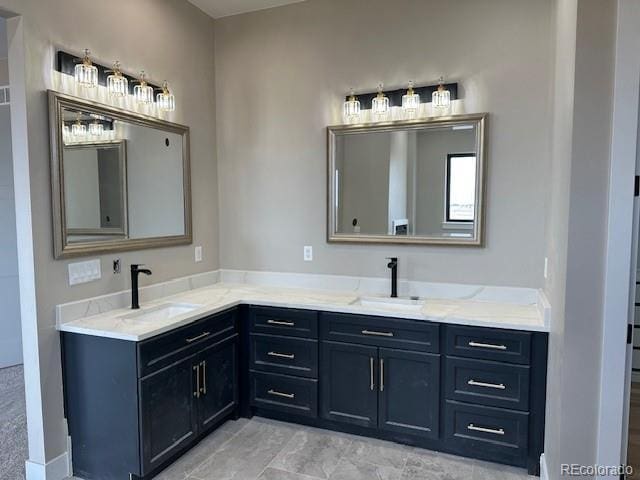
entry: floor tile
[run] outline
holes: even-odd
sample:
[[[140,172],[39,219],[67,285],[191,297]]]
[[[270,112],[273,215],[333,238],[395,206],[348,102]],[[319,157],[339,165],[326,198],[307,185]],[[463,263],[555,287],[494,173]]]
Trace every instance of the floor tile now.
[[[330,480],[401,480],[403,469],[390,466],[377,465],[350,455],[347,455],[340,460],[335,470],[330,477]]]
[[[393,443],[374,439],[358,439],[353,441],[346,455],[353,458],[356,458],[363,462],[382,466],[386,466],[401,470],[404,466],[410,451],[410,448],[403,445]]]
[[[317,478],[297,473],[294,473],[269,467],[258,477],[258,480],[318,480]]]
[[[267,421],[260,419],[253,419],[229,441],[225,444],[207,460],[189,475],[200,480],[255,480],[276,456],[295,433],[296,429],[285,424]]]
[[[403,472],[402,480],[468,480],[472,478],[473,468],[474,464],[472,460],[431,451],[419,449],[413,449],[407,458],[406,465]]]
[[[295,434],[270,465],[270,467],[291,472],[304,474],[323,479],[328,479],[337,466],[338,462],[352,443],[350,439],[343,435],[312,429],[302,429]]]
[[[485,462],[476,461],[473,466],[473,471],[472,480],[533,480],[538,477],[528,476],[525,469]]]

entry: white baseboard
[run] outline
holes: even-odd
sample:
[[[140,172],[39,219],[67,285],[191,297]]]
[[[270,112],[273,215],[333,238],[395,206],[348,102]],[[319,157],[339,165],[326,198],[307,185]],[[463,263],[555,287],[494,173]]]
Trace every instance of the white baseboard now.
[[[549,480],[548,472],[545,455],[542,453],[540,459],[540,479],[543,480]]]
[[[63,480],[68,478],[71,474],[69,467],[69,462],[68,453],[66,452],[47,463],[45,465],[27,460],[25,465],[26,469],[26,480]]]

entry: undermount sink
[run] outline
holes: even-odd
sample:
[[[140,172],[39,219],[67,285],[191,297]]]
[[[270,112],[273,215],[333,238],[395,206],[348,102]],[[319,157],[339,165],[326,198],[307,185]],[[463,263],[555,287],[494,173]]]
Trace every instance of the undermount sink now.
[[[198,309],[202,307],[201,305],[184,303],[168,303],[145,309],[123,315],[119,318],[126,320],[133,320],[143,322],[150,322],[168,320],[180,316]]]
[[[375,297],[360,297],[350,303],[353,305],[357,305],[370,308],[383,308],[413,312],[419,312],[425,306],[425,300],[408,298]]]

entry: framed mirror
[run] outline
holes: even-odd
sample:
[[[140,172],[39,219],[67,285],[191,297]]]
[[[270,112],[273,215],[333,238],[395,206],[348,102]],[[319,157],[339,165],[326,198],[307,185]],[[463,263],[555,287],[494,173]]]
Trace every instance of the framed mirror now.
[[[417,121],[404,121],[367,125],[345,125],[328,127],[328,242],[460,245],[481,246],[483,242],[484,204],[484,188],[486,161],[485,141],[487,114],[472,114]]]
[[[55,257],[60,258],[192,243],[189,146],[189,131],[188,127],[51,91],[49,95],[51,150],[51,170]]]

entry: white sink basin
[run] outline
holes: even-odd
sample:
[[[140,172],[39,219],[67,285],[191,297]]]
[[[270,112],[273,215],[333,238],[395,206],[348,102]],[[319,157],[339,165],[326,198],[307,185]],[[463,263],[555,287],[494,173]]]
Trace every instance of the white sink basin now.
[[[126,320],[134,320],[137,322],[148,322],[165,321],[180,316],[198,309],[202,307],[201,305],[182,303],[168,303],[141,310],[121,316],[120,318]]]
[[[375,308],[390,309],[398,311],[417,312],[421,311],[425,304],[425,301],[420,299],[380,297],[360,297],[350,304],[371,308]]]

